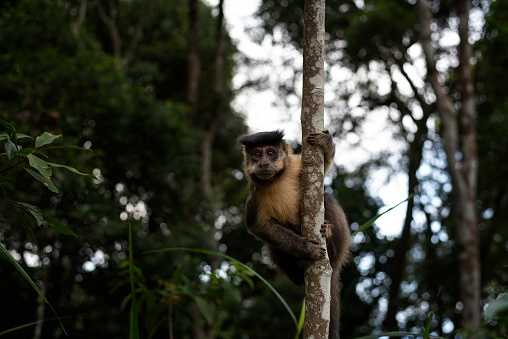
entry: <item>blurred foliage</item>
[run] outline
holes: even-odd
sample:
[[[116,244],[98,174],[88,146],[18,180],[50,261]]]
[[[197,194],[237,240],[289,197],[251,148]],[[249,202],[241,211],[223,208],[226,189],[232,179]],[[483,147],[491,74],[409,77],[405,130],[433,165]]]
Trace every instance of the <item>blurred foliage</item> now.
[[[64,237],[53,231],[32,227],[38,246],[30,239],[5,198],[0,201],[0,240],[39,286],[46,286],[48,298],[64,321],[65,328],[72,338],[107,337],[128,337],[129,299],[127,219],[133,222],[137,302],[141,337],[166,338],[171,325],[175,338],[191,338],[196,330],[210,330],[217,338],[257,338],[294,336],[294,324],[282,305],[262,282],[245,274],[232,262],[184,252],[145,252],[175,247],[196,247],[217,250],[251,266],[279,290],[296,315],[300,310],[304,291],[272,271],[266,249],[242,227],[247,184],[241,172],[241,150],[234,141],[247,130],[243,117],[230,106],[235,93],[231,83],[237,60],[242,60],[230,38],[226,37],[224,84],[219,127],[213,145],[212,178],[213,198],[207,197],[201,186],[201,147],[210,114],[217,102],[212,89],[216,18],[213,9],[200,2],[200,53],[202,60],[198,121],[189,121],[186,97],[188,36],[188,2],[183,0],[117,1],[102,2],[107,16],[117,11],[114,21],[121,43],[116,56],[110,28],[105,24],[95,1],[5,0],[0,3],[0,118],[14,125],[18,132],[34,138],[46,131],[62,137],[59,143],[94,149],[97,159],[86,153],[56,148],[51,155],[52,162],[69,165],[84,173],[93,173],[95,178],[83,178],[60,169],[51,175],[59,193],[53,193],[24,173],[9,173],[9,183],[15,182],[15,199],[37,207],[71,228],[79,237]],[[508,200],[506,180],[507,105],[502,76],[507,66],[506,5],[500,0],[475,2],[475,8],[488,11],[484,34],[475,46],[478,104],[479,188],[478,212],[480,217],[484,303],[494,301],[507,287],[505,214]],[[444,328],[460,327],[452,212],[439,135],[431,128],[422,138],[424,159],[431,173],[420,172],[411,238],[400,296],[399,324],[401,329],[421,331],[433,301],[438,300],[430,331],[441,334]],[[331,1],[327,1],[327,61],[359,73],[379,66],[383,75],[408,57],[408,49],[418,43],[414,1]],[[342,337],[351,338],[381,330],[395,251],[395,238],[383,236],[375,226],[359,233],[354,239],[351,258],[342,275]],[[326,187],[343,205],[353,230],[378,213],[382,201],[372,197],[366,185],[373,170],[394,166],[390,155],[380,154],[350,173],[339,166]],[[0,331],[36,320],[37,295],[10,264],[2,258],[0,264],[2,312]],[[298,46],[301,40],[303,0],[265,0],[258,11],[263,24],[250,32],[258,41],[282,28],[279,42]],[[393,96],[380,94],[374,78],[358,78],[357,85],[337,94],[337,111],[345,107],[339,103],[361,93],[361,108],[367,111],[380,106],[395,108]],[[359,131],[364,118],[347,108],[333,116],[330,128],[338,137]],[[432,1],[439,36],[450,26],[451,1]],[[493,338],[507,330],[502,317],[485,324],[486,335]],[[44,322],[42,338],[62,337],[62,331],[56,322]],[[402,127],[393,131],[405,142],[415,135]],[[29,337],[34,328],[26,328],[5,337]],[[395,165],[405,168],[411,155],[408,150]],[[449,89],[455,93],[453,72],[449,73]],[[87,4],[84,20],[80,22],[81,4]],[[443,55],[451,53],[451,48],[438,50]],[[410,106],[415,98],[403,97]]]

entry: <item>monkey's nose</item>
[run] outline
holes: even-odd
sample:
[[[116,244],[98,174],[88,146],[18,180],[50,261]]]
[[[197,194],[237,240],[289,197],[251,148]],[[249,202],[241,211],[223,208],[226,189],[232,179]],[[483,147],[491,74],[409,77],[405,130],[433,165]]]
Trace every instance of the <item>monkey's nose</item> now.
[[[263,164],[263,162],[259,164],[260,169],[261,168],[264,167],[268,167],[269,166],[268,162],[264,162]]]

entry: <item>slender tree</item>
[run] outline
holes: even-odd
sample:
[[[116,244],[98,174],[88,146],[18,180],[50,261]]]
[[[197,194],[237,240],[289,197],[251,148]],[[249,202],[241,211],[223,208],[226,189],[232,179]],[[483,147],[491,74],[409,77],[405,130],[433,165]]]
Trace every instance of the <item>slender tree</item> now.
[[[309,134],[324,130],[324,42],[325,0],[305,0],[303,52],[303,88],[301,117],[302,131],[302,236],[320,239],[322,246],[326,247],[326,242],[320,235],[319,229],[324,220],[324,183],[323,152],[318,148],[309,146],[306,140]],[[331,278],[332,270],[327,256],[326,259],[312,263],[305,269],[305,296],[306,300],[305,315],[305,321],[303,330],[304,338],[328,338],[330,314]]]
[[[461,94],[460,103],[460,108],[456,108],[439,79],[439,75],[435,63],[435,51],[431,41],[431,25],[432,15],[426,0],[419,0],[418,4],[421,32],[422,46],[427,64],[427,76],[435,93],[437,108],[442,123],[441,136],[447,160],[447,168],[452,182],[455,213],[459,264],[459,284],[460,298],[463,305],[462,314],[463,323],[467,326],[476,327],[480,326],[480,294],[481,290],[478,223],[475,207],[478,163],[476,132],[474,94],[474,84],[470,60],[472,56],[472,47],[468,40],[469,36],[469,15],[471,8],[471,1],[465,0],[458,1],[457,12],[460,21],[458,27],[460,39],[459,48],[458,86]]]

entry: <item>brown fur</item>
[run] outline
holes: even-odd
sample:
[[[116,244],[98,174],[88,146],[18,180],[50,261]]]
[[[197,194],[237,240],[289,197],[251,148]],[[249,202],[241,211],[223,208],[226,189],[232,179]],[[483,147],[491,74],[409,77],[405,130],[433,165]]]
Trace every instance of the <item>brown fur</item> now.
[[[340,272],[348,257],[350,239],[349,226],[342,208],[331,195],[325,194],[325,223],[322,227],[322,234],[326,239],[327,249],[320,247],[319,242],[301,236],[300,210],[301,192],[300,184],[301,168],[301,155],[295,155],[285,140],[281,131],[274,132],[264,132],[240,137],[238,141],[244,145],[244,170],[249,180],[250,193],[246,203],[246,224],[249,232],[268,245],[270,256],[275,265],[296,284],[303,284],[304,277],[303,270],[306,262],[323,258],[327,250],[333,271],[332,276],[330,338],[339,339],[340,293],[339,286]],[[331,136],[326,132],[311,135],[308,139],[309,143],[322,147],[325,157],[325,171],[331,167],[335,149]]]

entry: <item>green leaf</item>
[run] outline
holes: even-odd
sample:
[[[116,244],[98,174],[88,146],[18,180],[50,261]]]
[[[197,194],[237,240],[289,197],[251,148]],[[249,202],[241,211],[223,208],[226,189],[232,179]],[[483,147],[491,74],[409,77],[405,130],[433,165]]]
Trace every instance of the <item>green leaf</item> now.
[[[50,179],[47,179],[38,173],[26,167],[23,167],[26,171],[36,179],[43,183],[49,190],[55,193],[58,193],[58,189],[56,187],[52,182]]]
[[[8,139],[5,144],[5,150],[9,161],[15,156],[19,153],[18,152],[21,148],[21,146],[18,146],[15,144],[9,139]]]
[[[14,144],[17,144],[17,137],[18,139],[17,133],[14,127],[10,124],[4,120],[1,120],[0,118],[0,126],[2,126],[4,127],[9,138]]]
[[[41,210],[36,206],[26,203],[18,202],[15,204],[23,206],[21,208],[31,214],[34,218],[40,227],[43,223],[43,218]],[[20,207],[16,206],[17,207],[19,208]]]
[[[7,258],[11,263],[18,271],[30,284],[48,305],[58,319],[63,330],[66,335],[67,335],[62,323],[56,312],[44,295],[33,281],[24,270],[1,243],[0,244],[0,252],[2,252]]]
[[[32,154],[29,154],[27,157],[29,161],[30,166],[34,168],[39,171],[40,174],[47,179],[50,180],[51,174],[52,176],[52,171],[49,165],[46,161],[39,158]]]
[[[6,133],[8,132],[1,132],[0,135],[0,141],[8,139],[10,139],[10,136]],[[21,133],[17,133],[17,138],[18,140],[20,139],[27,138],[34,139],[28,135]]]
[[[44,133],[36,138],[35,143],[35,148],[39,148],[45,145],[53,143],[55,140],[63,136],[61,135],[54,135],[48,132],[44,132]]]
[[[157,250],[146,252],[149,253],[155,253],[177,251],[183,251],[200,253],[218,256],[234,262],[239,265],[244,269],[248,271],[261,280],[276,296],[286,309],[291,317],[296,328],[298,328],[298,323],[296,317],[291,309],[285,300],[269,282],[253,269],[232,257],[219,252],[196,248],[169,248],[165,249]]]
[[[53,229],[59,233],[72,236],[77,237],[77,236],[73,231],[69,229],[69,227],[56,219],[53,218],[45,214],[42,214],[42,217],[45,222]]]
[[[485,311],[485,318],[490,319],[488,320],[496,319],[499,315],[504,313],[508,313],[508,294],[503,294],[502,296],[488,304],[488,305]]]
[[[198,297],[194,297],[194,299],[201,313],[205,319],[208,324],[212,324],[213,322],[213,310],[210,305],[204,298]]]
[[[96,177],[92,174],[85,173],[81,172],[74,168],[69,166],[54,163],[50,163],[48,162],[49,165],[53,167],[62,168],[66,169],[74,173],[84,176],[95,178]]]
[[[382,216],[410,199],[414,196],[414,193],[409,196],[409,197],[382,213],[377,215],[370,219],[364,224],[357,229],[351,236],[352,239],[358,233],[363,231],[372,225],[376,220]]]
[[[297,331],[295,335],[295,339],[299,339],[300,337],[300,335],[303,329],[305,317],[305,299],[304,297],[302,304],[299,320],[297,327]]]

